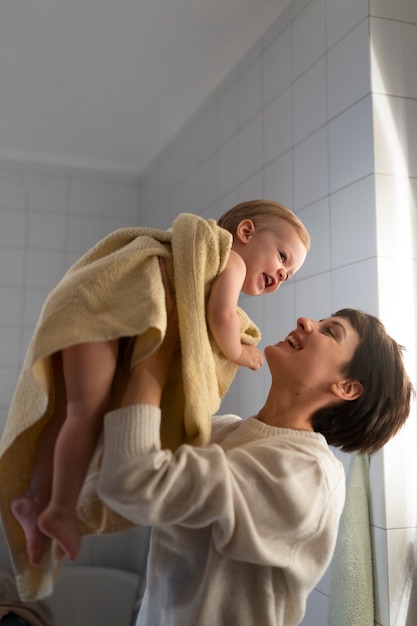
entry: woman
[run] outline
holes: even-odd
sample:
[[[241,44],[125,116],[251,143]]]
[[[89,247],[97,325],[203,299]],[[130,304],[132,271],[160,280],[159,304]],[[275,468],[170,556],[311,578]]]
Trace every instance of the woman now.
[[[348,308],[318,322],[302,317],[286,339],[264,350],[273,381],[265,404],[256,416],[243,421],[235,415],[214,416],[212,443],[204,449],[181,445],[175,453],[159,448],[159,403],[169,363],[176,340],[175,313],[171,315],[166,340],[160,349],[134,370],[124,407],[106,416],[103,466],[99,485],[101,497],[116,511],[136,523],[153,525],[147,587],[137,625],[250,626],[296,626],[304,616],[307,597],[328,567],[334,548],[345,495],[343,467],[328,448],[328,442],[348,451],[375,452],[398,431],[408,416],[413,389],[404,368],[400,347],[388,336],[377,318]]]

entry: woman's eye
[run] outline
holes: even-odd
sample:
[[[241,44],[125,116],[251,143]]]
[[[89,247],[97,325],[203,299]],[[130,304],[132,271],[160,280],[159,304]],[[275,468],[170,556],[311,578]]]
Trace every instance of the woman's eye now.
[[[325,326],[323,329],[323,333],[329,335],[334,338],[335,338],[335,335],[332,328],[329,326]]]

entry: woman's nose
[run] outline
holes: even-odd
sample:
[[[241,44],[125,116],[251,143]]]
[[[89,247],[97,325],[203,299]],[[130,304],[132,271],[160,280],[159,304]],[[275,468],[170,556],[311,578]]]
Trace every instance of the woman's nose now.
[[[297,327],[299,328],[305,332],[311,332],[313,328],[313,324],[312,320],[306,317],[299,317],[297,321]]]

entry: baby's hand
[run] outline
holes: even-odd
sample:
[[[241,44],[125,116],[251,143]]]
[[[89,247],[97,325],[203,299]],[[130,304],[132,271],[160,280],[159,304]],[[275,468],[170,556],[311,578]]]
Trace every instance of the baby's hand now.
[[[242,352],[239,358],[234,361],[237,365],[247,367],[255,371],[259,369],[263,365],[264,359],[263,354],[254,346],[246,344],[242,344]]]

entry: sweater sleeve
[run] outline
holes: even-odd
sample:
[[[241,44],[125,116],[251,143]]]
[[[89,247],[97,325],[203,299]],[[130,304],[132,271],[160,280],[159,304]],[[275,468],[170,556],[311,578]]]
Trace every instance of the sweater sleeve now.
[[[334,494],[338,488],[338,479],[329,482],[329,472],[323,467],[318,454],[312,454],[303,440],[298,446],[275,437],[252,441],[226,451],[217,443],[201,449],[183,444],[175,453],[160,449],[159,435],[160,411],[153,407],[143,405],[112,412],[106,416],[104,454],[98,492],[111,508],[135,523],[155,526],[178,525],[194,529],[210,526],[217,551],[225,556],[259,564],[284,567],[289,564],[293,553],[302,542],[309,541],[324,528],[334,524],[336,534],[340,507],[334,505]]]

